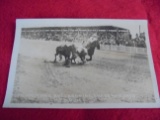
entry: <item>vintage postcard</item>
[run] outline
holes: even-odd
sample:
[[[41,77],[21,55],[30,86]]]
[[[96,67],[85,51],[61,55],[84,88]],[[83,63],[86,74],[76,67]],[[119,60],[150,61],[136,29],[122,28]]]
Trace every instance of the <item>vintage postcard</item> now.
[[[147,22],[146,20],[130,20],[98,19],[18,19],[16,22],[16,31],[13,51],[9,75],[6,95],[3,107],[18,108],[156,108],[160,107],[160,102],[156,77],[151,53]]]

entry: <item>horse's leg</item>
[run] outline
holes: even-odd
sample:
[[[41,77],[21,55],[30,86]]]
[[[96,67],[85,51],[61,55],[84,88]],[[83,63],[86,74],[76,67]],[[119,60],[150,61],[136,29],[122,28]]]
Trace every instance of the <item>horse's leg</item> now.
[[[92,55],[88,55],[90,56],[90,58],[85,60],[90,61],[92,60]]]
[[[71,56],[72,62],[74,61],[74,64],[76,64],[76,53],[72,52],[72,58]]]
[[[66,64],[67,62],[66,67],[70,67],[71,61],[73,57],[72,55],[71,57],[71,51],[67,56],[67,60]]]
[[[82,57],[80,57],[81,60],[84,65],[84,61]]]
[[[71,59],[71,63],[74,64],[76,64],[76,57],[72,57]]]
[[[75,59],[73,58],[70,59],[71,63],[71,64],[75,64]]]
[[[92,61],[92,54],[90,57],[90,61]]]
[[[67,57],[65,66],[68,67],[70,67],[70,59],[71,58]]]
[[[83,57],[84,63],[86,63],[86,61],[85,56]]]
[[[84,55],[83,59],[84,57],[84,62],[86,62],[86,59]]]
[[[64,65],[68,64],[67,63],[67,57],[65,56],[64,55],[65,59]]]
[[[75,65],[75,61],[76,57],[74,56],[73,55],[70,59],[72,65],[74,63]]]
[[[76,59],[74,57],[74,62],[76,65]]]
[[[76,60],[72,57],[70,60],[70,61],[72,65],[74,60]]]
[[[80,58],[83,64],[85,63],[85,56],[80,56]]]
[[[72,62],[73,58],[70,59],[71,64],[74,63]]]
[[[69,56],[65,56],[65,61],[64,66],[69,67],[70,67],[71,60]]]
[[[55,55],[54,63],[56,63],[57,62],[56,57],[58,54],[57,52]]]
[[[62,58],[62,55],[60,53],[59,55],[59,59],[61,62]]]
[[[84,64],[85,63],[83,57],[81,57],[82,64]]]

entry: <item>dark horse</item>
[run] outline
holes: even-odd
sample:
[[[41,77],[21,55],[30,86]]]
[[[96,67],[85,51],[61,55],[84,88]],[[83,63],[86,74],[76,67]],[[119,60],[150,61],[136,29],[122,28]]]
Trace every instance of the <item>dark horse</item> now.
[[[60,56],[60,60],[61,60],[63,55],[65,58],[65,64],[63,65],[67,65],[65,66],[70,67],[70,61],[72,64],[73,60],[75,64],[76,63],[75,59],[79,56],[83,64],[85,63],[85,56],[87,55],[87,51],[86,48],[82,47],[78,47],[74,44],[70,45],[66,46],[68,45],[62,45],[57,47],[56,50],[55,58],[54,63],[58,62],[57,61],[56,57],[57,57],[58,54]]]
[[[85,46],[88,52],[88,54],[90,58],[85,60],[90,61],[92,60],[93,53],[94,54],[95,49],[96,47],[99,51],[100,47],[100,45],[98,40],[94,40],[96,41],[92,41],[90,42]]]
[[[57,61],[56,57],[57,57],[58,54],[60,57],[60,61],[62,58],[62,54],[65,58],[65,62],[64,66],[65,64],[68,68],[70,65],[71,58],[70,60],[71,53],[72,54],[74,54],[76,50],[74,46],[73,45],[67,46],[68,45],[64,45],[62,46],[58,46],[56,49],[56,51],[54,63],[58,62]]]

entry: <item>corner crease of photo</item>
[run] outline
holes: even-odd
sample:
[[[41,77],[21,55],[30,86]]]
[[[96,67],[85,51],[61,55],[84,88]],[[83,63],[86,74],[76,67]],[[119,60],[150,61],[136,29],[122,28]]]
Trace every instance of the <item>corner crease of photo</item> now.
[[[16,30],[9,74],[6,94],[3,107],[8,108],[86,108],[84,109],[92,108],[160,108],[160,101],[157,82],[151,50],[149,37],[147,20],[115,19],[16,19]]]

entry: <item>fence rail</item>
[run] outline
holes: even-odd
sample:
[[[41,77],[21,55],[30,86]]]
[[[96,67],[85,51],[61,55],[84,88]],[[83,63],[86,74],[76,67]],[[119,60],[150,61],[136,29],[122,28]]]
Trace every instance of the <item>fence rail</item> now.
[[[101,49],[104,50],[116,51],[123,52],[131,53],[135,53],[139,54],[137,53],[142,54],[147,54],[147,48],[131,47],[125,46],[123,46],[119,45],[121,46],[113,45],[101,45]]]

